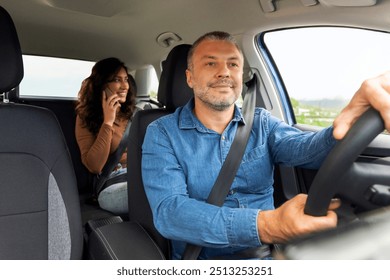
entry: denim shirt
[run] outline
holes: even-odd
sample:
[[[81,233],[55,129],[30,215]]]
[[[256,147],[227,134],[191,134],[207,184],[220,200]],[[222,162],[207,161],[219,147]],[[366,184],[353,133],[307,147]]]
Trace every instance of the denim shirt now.
[[[187,242],[205,246],[199,258],[209,258],[214,256],[231,254],[238,250],[262,245],[258,234],[257,219],[260,210],[274,209],[273,196],[273,176],[274,164],[279,164],[317,169],[335,143],[331,127],[316,133],[304,132],[292,127],[272,116],[264,109],[256,108],[252,131],[241,164],[223,206],[219,207],[205,203],[233,141],[239,122],[245,122],[239,108],[236,106],[233,118],[222,134],[206,128],[193,114],[194,101],[193,99],[183,107],[178,108],[173,114],[160,118],[148,126],[143,145],[142,160],[142,173],[145,190],[153,213],[154,224],[161,234],[172,241],[172,259],[180,259]]]

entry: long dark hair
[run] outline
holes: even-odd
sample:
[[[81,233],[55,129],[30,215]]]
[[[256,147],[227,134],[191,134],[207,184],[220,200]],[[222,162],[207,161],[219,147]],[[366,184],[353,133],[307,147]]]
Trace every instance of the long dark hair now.
[[[103,90],[106,86],[108,82],[112,80],[122,68],[128,73],[128,69],[123,62],[116,58],[112,57],[98,61],[93,67],[91,75],[84,80],[78,95],[78,100],[76,103],[76,112],[85,126],[94,134],[97,135],[100,128],[103,122],[103,117],[102,98]],[[120,106],[119,116],[122,118],[131,118],[135,109],[135,105],[136,87],[134,78],[129,74],[128,74],[129,82],[129,89],[127,94],[125,103]]]

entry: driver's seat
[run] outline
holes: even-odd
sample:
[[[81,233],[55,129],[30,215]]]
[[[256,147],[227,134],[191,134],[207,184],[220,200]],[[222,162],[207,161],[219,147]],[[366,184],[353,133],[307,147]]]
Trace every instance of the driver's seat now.
[[[134,118],[130,132],[128,146],[128,162],[128,182],[129,214],[130,220],[138,222],[144,228],[157,244],[160,249],[164,254],[165,258],[170,259],[170,245],[168,240],[161,236],[154,226],[152,214],[144,189],[141,173],[142,146],[146,130],[149,124],[160,117],[171,113],[177,108],[184,105],[193,97],[193,90],[187,86],[185,71],[187,68],[187,55],[191,45],[183,44],[173,48],[167,57],[163,64],[163,69],[159,83],[158,96],[158,101],[165,106],[161,109],[156,109],[139,111]]]

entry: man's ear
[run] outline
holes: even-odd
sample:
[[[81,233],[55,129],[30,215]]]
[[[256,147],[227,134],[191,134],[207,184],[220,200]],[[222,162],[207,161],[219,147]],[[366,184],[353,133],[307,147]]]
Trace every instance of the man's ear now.
[[[191,71],[187,69],[185,73],[186,75],[186,79],[187,83],[190,88],[193,88],[192,81],[192,75]]]

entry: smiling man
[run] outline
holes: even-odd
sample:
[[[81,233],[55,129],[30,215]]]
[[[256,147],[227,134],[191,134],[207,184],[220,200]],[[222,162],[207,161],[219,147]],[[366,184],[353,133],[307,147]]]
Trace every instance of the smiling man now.
[[[161,234],[172,241],[172,258],[180,259],[188,242],[205,247],[200,256],[201,260],[222,255],[232,255],[241,250],[258,247],[264,244],[284,242],[296,236],[336,226],[337,217],[334,211],[339,205],[339,201],[332,201],[326,216],[316,217],[305,215],[303,211],[307,196],[303,194],[298,195],[274,210],[273,195],[273,169],[275,164],[279,164],[317,169],[336,142],[333,136],[333,126],[316,133],[303,132],[281,121],[262,108],[256,108],[250,137],[241,163],[223,206],[218,207],[205,202],[224,162],[234,138],[239,123],[245,123],[241,110],[234,104],[242,92],[243,58],[241,50],[232,36],[224,32],[211,32],[200,37],[193,45],[188,54],[187,84],[194,90],[194,98],[183,107],[179,108],[172,114],[161,118],[150,124],[147,130],[143,146],[142,171],[145,189],[153,212],[154,224]],[[357,108],[365,102],[356,102],[356,96],[370,104],[362,93],[364,89],[355,95],[354,100],[344,112],[351,119],[356,116]]]
[[[238,47],[230,42],[226,41],[212,40],[207,40],[196,46],[190,52],[188,62],[188,69],[186,73],[188,85],[194,90],[195,98],[194,114],[205,126],[217,132],[222,133],[226,126],[232,119],[234,111],[234,102],[238,99],[242,91],[243,63],[244,65],[243,56]],[[212,119],[208,116],[212,114]]]

